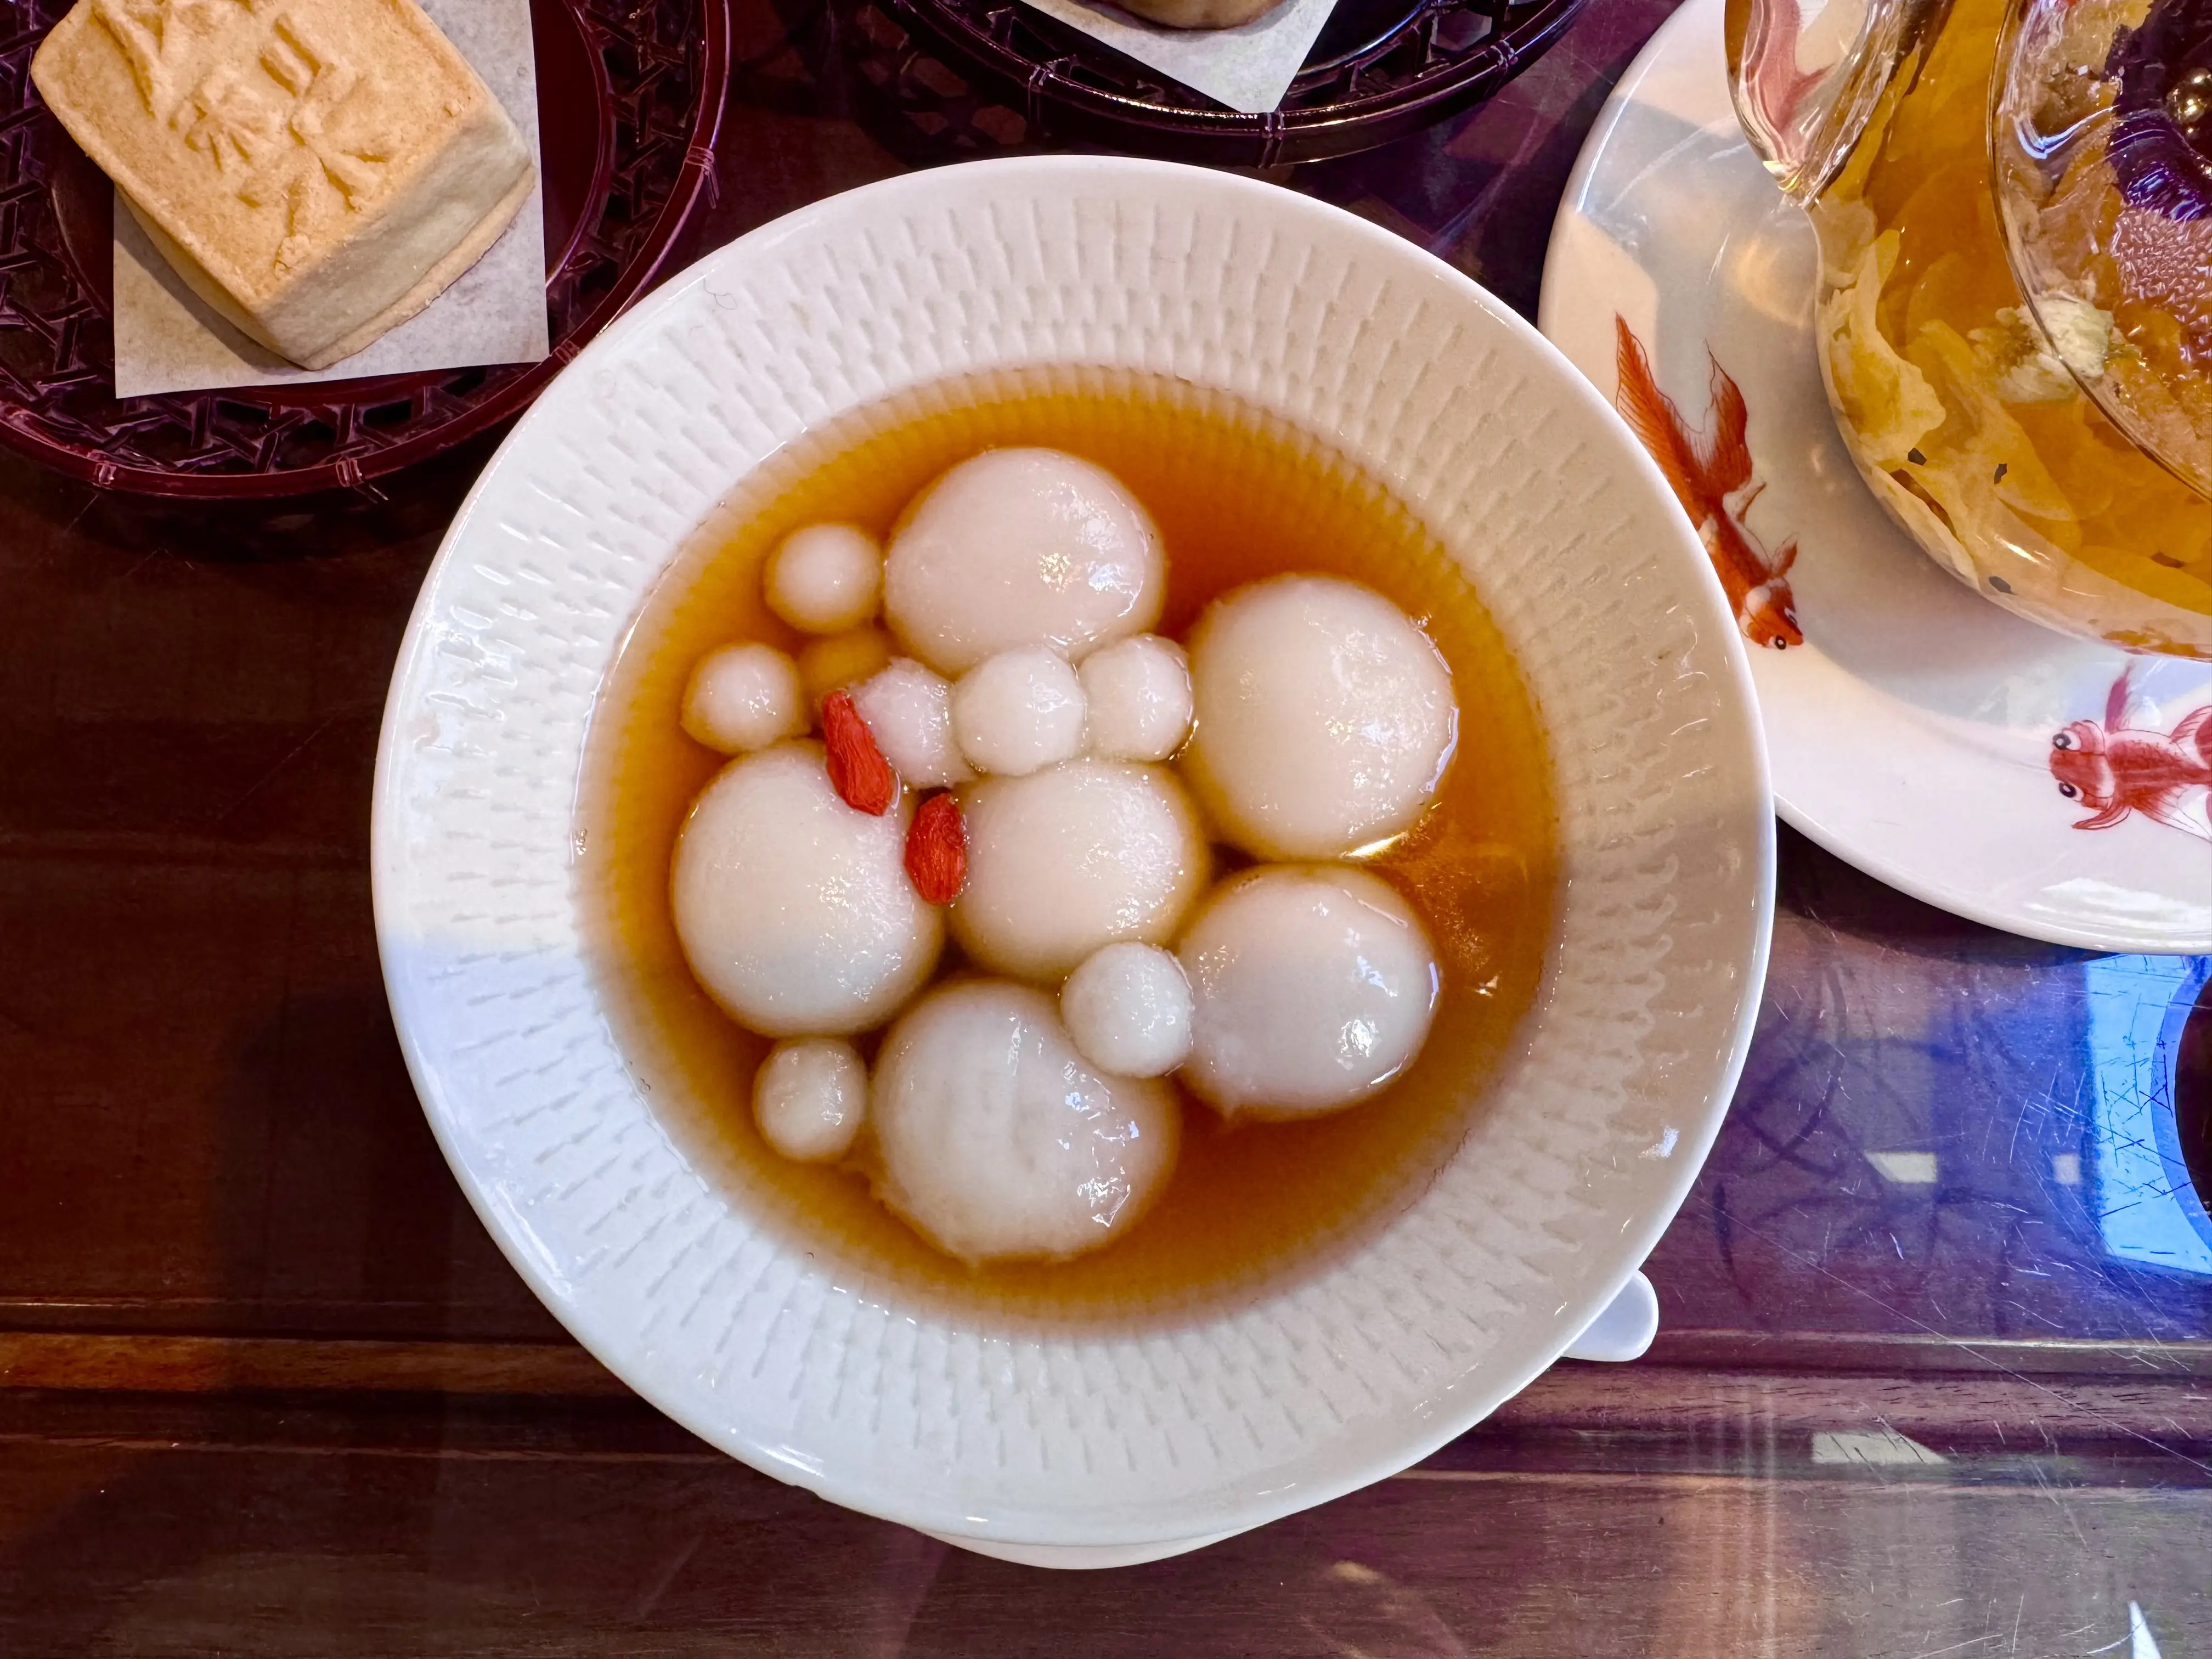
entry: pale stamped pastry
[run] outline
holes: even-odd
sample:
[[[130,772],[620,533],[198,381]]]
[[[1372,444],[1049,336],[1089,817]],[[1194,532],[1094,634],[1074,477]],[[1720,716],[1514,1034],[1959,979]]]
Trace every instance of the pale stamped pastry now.
[[[126,205],[192,290],[250,337],[309,369],[352,356],[428,304],[495,243],[533,190],[536,171],[525,140],[481,79],[413,0],[81,0],[39,47],[31,72],[39,93],[71,136],[115,183]]]

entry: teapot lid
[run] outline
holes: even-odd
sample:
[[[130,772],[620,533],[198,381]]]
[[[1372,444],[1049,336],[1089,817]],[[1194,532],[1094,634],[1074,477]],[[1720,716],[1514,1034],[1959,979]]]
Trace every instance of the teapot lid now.
[[[1991,107],[1993,181],[2012,270],[2053,356],[2126,435],[2198,490],[2212,495],[2212,0],[2014,0]]]

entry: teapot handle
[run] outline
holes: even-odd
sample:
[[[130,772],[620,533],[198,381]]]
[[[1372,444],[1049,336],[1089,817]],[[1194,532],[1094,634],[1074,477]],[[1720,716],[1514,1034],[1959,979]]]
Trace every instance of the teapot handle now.
[[[1814,201],[1839,174],[1889,89],[1901,77],[1906,86],[1948,16],[1951,0],[1827,0],[1807,17],[1798,0],[1726,0],[1725,37],[1731,98],[1747,138],[1787,195],[1806,204]]]

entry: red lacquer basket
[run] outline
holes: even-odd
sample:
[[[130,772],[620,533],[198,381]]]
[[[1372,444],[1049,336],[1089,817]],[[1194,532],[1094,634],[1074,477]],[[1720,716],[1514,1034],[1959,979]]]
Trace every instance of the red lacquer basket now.
[[[1232,111],[1016,0],[831,0],[846,49],[861,76],[933,146],[960,155],[1047,140],[1085,143],[1201,165],[1256,167],[1311,161],[1370,149],[1448,118],[1495,94],[1563,34],[1584,0],[1340,0],[1279,107],[1263,115]]]
[[[0,442],[53,469],[100,486],[159,496],[208,499],[267,498],[362,484],[446,451],[520,410],[565,362],[649,284],[708,179],[731,67],[728,0],[532,0],[544,170],[550,357],[538,364],[481,367],[304,386],[116,398],[112,390],[111,186],[45,108],[28,82],[32,52],[70,0],[27,0],[9,9],[15,31],[0,41]]]

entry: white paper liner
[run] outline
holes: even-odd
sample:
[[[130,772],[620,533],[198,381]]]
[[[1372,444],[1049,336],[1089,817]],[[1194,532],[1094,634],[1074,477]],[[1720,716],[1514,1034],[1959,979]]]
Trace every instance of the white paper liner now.
[[[1247,113],[1265,113],[1278,108],[1334,7],[1335,0],[1286,0],[1252,22],[1230,30],[1182,30],[1152,24],[1109,6],[1082,3],[1080,0],[1025,0],[1036,9],[1232,109]]]

